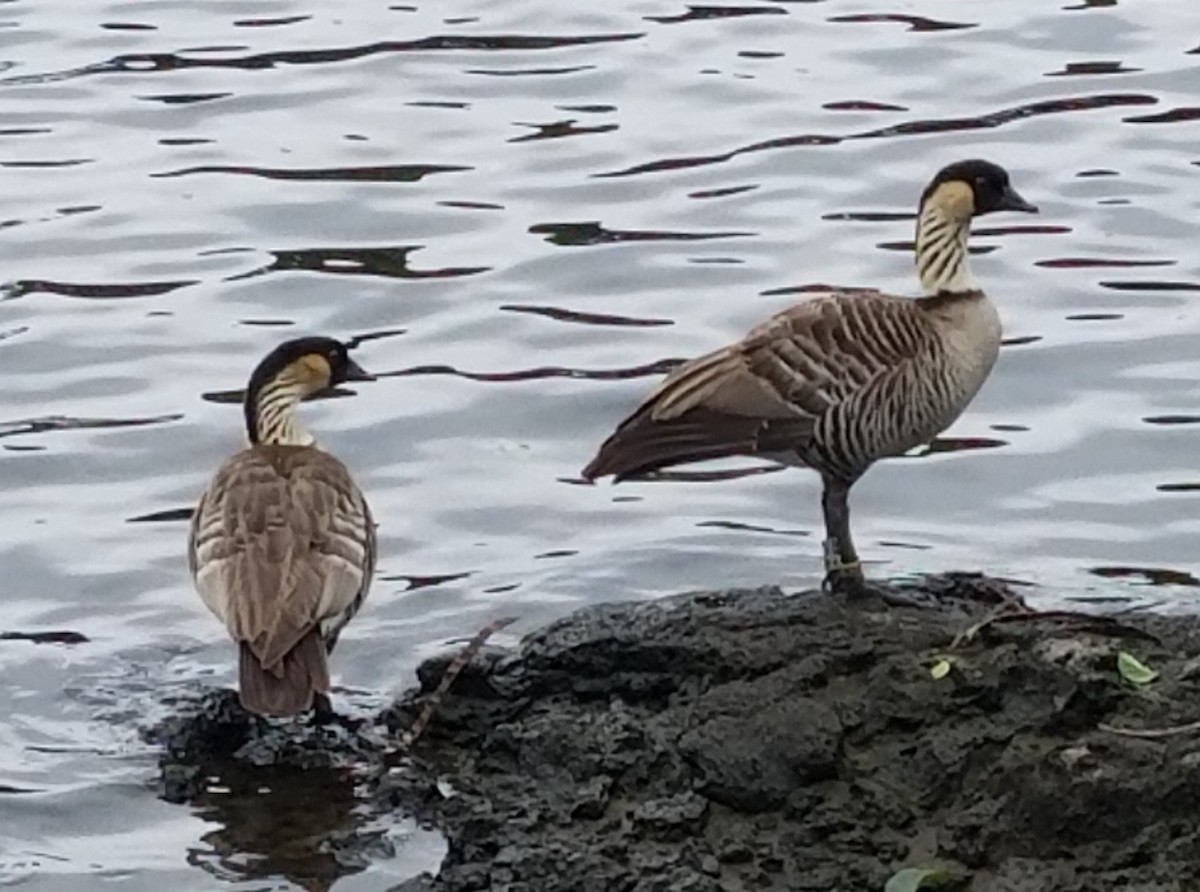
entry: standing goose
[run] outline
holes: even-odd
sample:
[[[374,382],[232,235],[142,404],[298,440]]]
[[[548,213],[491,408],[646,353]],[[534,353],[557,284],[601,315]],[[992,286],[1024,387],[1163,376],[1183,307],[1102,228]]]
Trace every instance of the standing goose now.
[[[331,338],[311,337],[284,342],[267,355],[251,374],[243,405],[249,446],[225,461],[212,480],[193,514],[189,542],[189,567],[203,602],[222,621],[239,648],[239,690],[242,704],[250,711],[265,716],[293,716],[315,706],[318,716],[330,715],[328,652],[332,651],[340,631],[361,606],[371,582],[375,560],[375,529],[366,500],[343,463],[317,446],[295,417],[298,402],[341,382],[373,380],[348,354],[347,346]]]
[[[615,430],[581,474],[588,481],[611,474],[618,481],[678,464],[737,455],[757,455],[819,471],[823,484],[825,587],[851,595],[869,592],[850,534],[848,496],[850,488],[877,459],[898,455],[933,438],[957,418],[981,386],[994,364],[1001,341],[1001,325],[993,304],[973,280],[969,270],[967,240],[972,217],[1000,210],[1038,212],[1011,187],[1006,170],[986,161],[968,159],[939,170],[920,198],[914,257],[925,296],[914,299],[870,292],[822,295],[793,306],[753,329],[741,341],[682,364]]]

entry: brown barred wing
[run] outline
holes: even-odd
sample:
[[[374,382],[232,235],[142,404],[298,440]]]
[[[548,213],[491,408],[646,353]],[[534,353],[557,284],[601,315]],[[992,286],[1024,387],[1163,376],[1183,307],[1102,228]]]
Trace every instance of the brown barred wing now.
[[[617,429],[582,473],[589,480],[610,474],[620,479],[676,464],[734,455],[795,453],[800,460],[822,470],[827,460],[836,464],[837,443],[822,442],[819,435],[838,432],[826,422],[833,410],[876,386],[892,371],[929,348],[928,322],[911,311],[911,301],[871,292],[819,296],[786,310],[751,331],[742,341],[682,365]]]

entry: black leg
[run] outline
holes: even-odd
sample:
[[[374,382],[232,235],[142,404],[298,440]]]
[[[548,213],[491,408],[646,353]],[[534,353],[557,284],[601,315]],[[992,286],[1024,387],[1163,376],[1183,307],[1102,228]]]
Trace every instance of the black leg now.
[[[850,531],[848,497],[852,483],[830,477],[823,477],[822,505],[826,532],[824,547],[826,572],[824,586],[830,591],[850,593],[862,587],[863,576],[859,559],[854,547]]]
[[[918,607],[929,606],[927,599],[906,594],[883,582],[869,581],[864,577],[860,561],[853,544],[850,531],[848,497],[853,482],[824,476],[822,503],[827,537],[824,544],[826,573],[823,584],[825,590],[867,603],[872,603],[898,607]]]
[[[313,700],[313,724],[318,725],[326,725],[335,721],[339,718],[333,709],[330,699],[328,695],[320,692],[315,692]]]
[[[346,715],[340,714],[334,710],[330,698],[327,694],[314,692],[312,724],[316,726],[327,726],[336,724],[349,731],[356,731],[364,724],[364,719],[356,719]]]

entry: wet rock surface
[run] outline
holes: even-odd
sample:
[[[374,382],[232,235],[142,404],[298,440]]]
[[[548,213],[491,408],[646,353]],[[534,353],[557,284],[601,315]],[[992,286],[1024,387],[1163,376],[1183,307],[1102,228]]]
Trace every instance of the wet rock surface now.
[[[150,734],[163,747],[161,785],[164,798],[193,804],[224,827],[213,847],[232,854],[259,853],[253,876],[288,875],[307,888],[323,888],[388,852],[381,826],[413,818],[446,834],[449,848],[440,870],[395,886],[393,892],[611,892],[739,892],[743,890],[879,890],[901,868],[945,868],[954,888],[981,892],[1162,892],[1200,887],[1200,730],[1179,727],[1200,717],[1200,619],[1175,617],[1032,614],[1002,584],[965,575],[927,579],[911,593],[937,606],[881,609],[815,593],[788,595],[775,588],[709,593],[585,609],[528,637],[518,651],[484,647],[458,677],[411,753],[399,744],[453,655],[429,661],[419,669],[420,685],[383,714],[343,726],[264,722],[243,712],[232,692],[208,692]],[[1122,650],[1159,673],[1153,681],[1136,685],[1117,669]],[[1154,738],[1119,732],[1167,729]]]
[[[384,737],[367,722],[318,724],[308,719],[269,722],[243,709],[235,690],[210,690],[176,706],[177,711],[167,720],[144,733],[148,741],[164,747],[160,762],[160,794],[168,801],[181,803],[195,800],[216,779],[231,771],[259,768],[298,772],[337,771],[368,773],[381,771],[388,749]]]
[[[1141,616],[1107,620],[1057,614],[1013,617],[1001,585],[970,577],[939,577],[924,586],[941,600],[935,609],[870,609],[818,594],[787,595],[775,588],[702,594],[586,609],[528,638],[519,652],[488,651],[467,667],[417,746],[424,770],[449,779],[455,794],[396,805],[435,815],[450,843],[439,875],[414,879],[399,890],[717,892],[721,890],[880,890],[900,868],[942,866],[971,892],[1065,892],[1187,889],[1200,881],[1200,732],[1141,739],[1110,730],[1160,728],[1192,721],[1200,714],[1200,622],[1192,618]],[[1153,683],[1135,686],[1117,670],[1121,650],[1161,673]],[[403,728],[419,705],[416,692],[397,704],[387,720]],[[435,685],[446,660],[433,660],[420,670],[424,690]]]
[[[244,711],[234,690],[207,690],[178,698],[168,719],[144,731],[145,738],[160,747],[158,793],[166,801],[188,805],[214,826],[191,855],[191,861],[224,881],[257,880],[275,888],[280,876],[311,892],[330,889],[343,877],[363,871],[376,862],[394,860],[399,846],[409,845],[417,831],[411,816],[427,814],[424,826],[433,828],[433,814],[426,806],[440,800],[434,773],[399,749],[389,731],[372,717],[321,725],[308,718],[269,721]],[[442,845],[404,860],[432,866],[439,862]]]

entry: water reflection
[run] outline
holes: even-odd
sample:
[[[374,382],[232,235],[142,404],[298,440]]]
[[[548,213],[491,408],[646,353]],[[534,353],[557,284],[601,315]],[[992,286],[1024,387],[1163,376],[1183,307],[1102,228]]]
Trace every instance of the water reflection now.
[[[188,863],[225,882],[260,881],[283,877],[307,892],[327,892],[339,878],[363,871],[367,863],[361,858],[344,858],[338,844],[353,841],[360,846],[363,841],[354,839],[362,822],[353,782],[341,771],[329,769],[229,768],[211,778],[193,803],[199,817],[218,826],[202,835],[202,844],[187,852]],[[384,841],[383,831],[375,831],[376,841]]]

